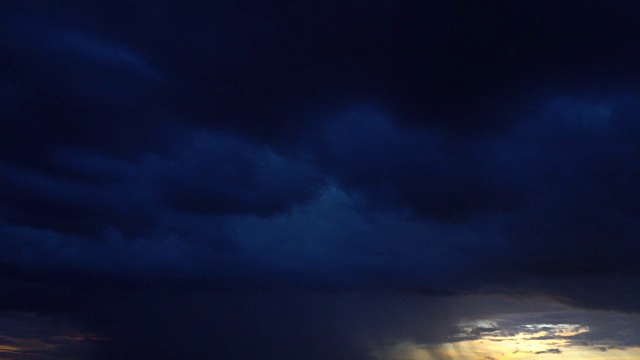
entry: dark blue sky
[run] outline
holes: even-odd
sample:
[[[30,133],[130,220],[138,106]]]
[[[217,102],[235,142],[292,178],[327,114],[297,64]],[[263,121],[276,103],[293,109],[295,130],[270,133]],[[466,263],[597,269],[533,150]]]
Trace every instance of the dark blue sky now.
[[[633,1],[335,1],[316,2],[192,1],[70,1],[62,3],[4,0],[0,9],[0,311],[69,318],[86,332],[112,340],[81,357],[91,359],[263,358],[270,359],[363,359],[364,327],[388,328],[373,337],[383,342],[405,337],[415,329],[406,309],[371,323],[366,318],[387,308],[400,309],[405,295],[431,304],[468,295],[545,296],[585,309],[640,312],[640,145],[640,70],[640,5]],[[419,341],[436,343],[455,333],[448,317],[425,305],[438,321]]]

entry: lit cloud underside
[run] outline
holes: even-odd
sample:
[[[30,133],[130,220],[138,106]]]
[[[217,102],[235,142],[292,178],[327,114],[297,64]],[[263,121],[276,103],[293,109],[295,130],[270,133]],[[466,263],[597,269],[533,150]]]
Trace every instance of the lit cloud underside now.
[[[442,360],[451,359],[474,360],[500,360],[523,359],[548,360],[584,359],[603,360],[640,359],[640,316],[634,314],[576,309],[544,299],[519,301],[489,297],[476,302],[479,298],[474,298],[469,302],[461,302],[461,312],[465,313],[457,325],[458,332],[439,343],[421,343],[417,341],[402,341],[389,346],[378,348],[371,353],[375,360]],[[474,318],[473,313],[482,314]]]
[[[38,315],[30,313],[8,312],[0,312],[0,360],[20,360],[41,359],[72,360],[86,358],[95,344],[109,340],[98,335],[86,333],[70,320],[59,317]]]
[[[433,352],[444,358],[481,359],[485,360],[496,359],[537,359],[541,360],[562,358],[563,359],[640,359],[640,348],[608,349],[603,350],[588,346],[571,346],[568,341],[542,340],[525,340],[509,339],[498,342],[480,340],[466,341],[458,343],[450,343],[442,345]],[[427,352],[426,356],[418,357],[414,359],[431,359],[435,357]]]
[[[381,360],[434,360],[447,359],[486,360],[535,359],[539,360],[576,359],[610,360],[627,359],[640,359],[640,347],[628,348],[615,348],[611,349],[588,346],[581,346],[571,345],[569,341],[541,340],[506,339],[501,341],[473,340],[427,346],[410,343],[401,343],[383,351],[374,352],[374,358]]]

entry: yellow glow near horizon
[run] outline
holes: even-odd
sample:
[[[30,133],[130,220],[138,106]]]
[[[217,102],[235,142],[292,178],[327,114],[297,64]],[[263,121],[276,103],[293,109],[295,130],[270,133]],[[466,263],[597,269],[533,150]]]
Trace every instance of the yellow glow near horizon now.
[[[39,353],[60,349],[89,341],[109,341],[109,339],[92,334],[76,333],[72,333],[65,335],[61,335],[39,338],[19,337],[15,337],[4,335],[0,335],[0,342],[10,343],[12,345],[0,344],[0,359],[13,359],[12,355],[15,356],[21,356],[20,359],[28,357],[36,359],[40,358]]]
[[[537,360],[575,360],[580,359],[603,360],[621,360],[640,359],[640,347],[621,349],[610,349],[606,351],[602,351],[594,347],[580,346],[569,346],[567,341],[558,342],[558,341],[531,340],[519,341],[514,339],[497,342],[484,340],[475,340],[441,344],[437,346],[425,346],[408,343],[402,343],[397,345],[392,349],[385,352],[373,352],[374,358],[381,360],[442,360],[446,359],[467,360],[522,360],[526,359]],[[558,349],[562,353],[544,353],[550,349]]]
[[[584,334],[590,331],[588,326],[576,324],[542,324],[520,325],[516,327],[519,331],[502,332],[497,321],[487,320],[476,320],[471,322],[464,322],[459,325],[462,333],[453,337],[453,341],[437,345],[422,345],[406,342],[389,347],[382,351],[373,352],[373,357],[379,360],[448,360],[452,359],[461,360],[555,360],[578,359],[609,360],[640,359],[640,347],[622,348],[580,345],[571,339],[577,335]],[[481,335],[473,335],[476,329],[481,329]]]
[[[56,349],[59,345],[48,343],[40,339],[33,339],[12,337],[1,335],[0,340],[8,341],[12,343],[12,345],[0,345],[0,354],[16,354],[27,353],[36,350],[47,350]]]
[[[423,357],[420,360],[427,360],[443,358],[450,359],[487,360],[491,359],[502,360],[522,359],[551,360],[581,359],[604,360],[640,359],[640,347],[623,349],[610,349],[605,352],[593,347],[581,346],[570,346],[567,340],[520,340],[512,339],[497,342],[484,340],[474,340],[440,345],[438,350],[431,353],[435,355]],[[549,349],[557,349],[562,353],[548,353]]]
[[[4,345],[0,345],[0,354],[3,353],[14,353],[20,350],[20,348],[13,346]]]

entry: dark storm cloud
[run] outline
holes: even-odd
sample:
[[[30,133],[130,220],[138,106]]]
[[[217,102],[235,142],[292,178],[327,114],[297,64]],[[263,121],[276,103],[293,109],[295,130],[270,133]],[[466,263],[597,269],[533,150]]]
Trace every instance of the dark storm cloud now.
[[[196,2],[188,5],[166,2],[125,4],[99,1],[94,4],[77,3],[49,14],[97,32],[111,34],[156,57],[153,62],[165,71],[174,86],[174,100],[204,117],[203,121],[237,127],[261,136],[277,137],[299,126],[296,117],[308,112],[311,105],[349,102],[374,97],[407,114],[403,121],[436,124],[449,130],[467,132],[509,122],[508,116],[549,88],[563,90],[605,88],[612,90],[627,89],[638,81],[632,70],[638,55],[626,40],[638,29],[632,15],[638,6],[628,1],[613,4],[601,1],[588,4],[544,2],[518,4],[495,2],[480,4],[465,1],[437,2],[401,1],[391,5],[376,1],[365,7],[354,1],[299,5],[280,3],[266,5],[249,1],[231,4]],[[33,12],[42,11],[33,5],[13,5]]]
[[[353,293],[328,294],[323,292],[294,293],[290,292],[253,293],[249,295],[233,294],[165,294],[150,306],[147,300],[148,292],[129,293],[117,300],[118,318],[99,319],[99,331],[115,339],[113,343],[104,343],[103,358],[138,356],[142,358],[217,357],[298,359],[302,357],[313,359],[372,359],[369,353],[375,342],[386,342],[391,338],[409,338],[424,342],[436,342],[444,339],[450,330],[445,311],[446,307],[441,299],[434,299],[424,302],[422,298],[393,295],[372,296]],[[190,311],[174,307],[177,305],[188,307]],[[430,323],[428,330],[421,324]]]
[[[451,222],[462,222],[476,215],[498,211],[508,211],[518,207],[522,202],[517,184],[509,182],[508,178],[497,177],[484,159],[473,158],[474,144],[461,144],[469,153],[452,148],[451,140],[441,132],[433,130],[413,130],[400,127],[393,123],[393,117],[378,110],[360,106],[337,115],[337,120],[330,119],[319,145],[319,162],[348,189],[368,196],[372,203],[386,207],[409,207],[417,216]]]
[[[545,293],[581,306],[639,311],[638,215],[640,171],[637,48],[631,41],[640,33],[635,2],[435,2],[411,1],[359,3],[351,1],[298,4],[243,2],[69,2],[63,7],[32,1],[3,3],[0,18],[0,121],[0,281],[7,290],[0,300],[2,309],[84,311],[95,317],[100,311],[86,304],[103,303],[105,317],[130,310],[99,301],[105,294],[146,285],[183,306],[185,319],[195,320],[202,307],[189,308],[189,296],[171,293],[177,288],[228,292],[342,290],[452,294],[486,291]],[[274,358],[272,345],[284,343],[285,335],[269,340],[271,319],[254,331]],[[310,320],[322,340],[331,343],[330,330],[338,326]],[[347,345],[324,357],[357,358],[361,352]],[[164,333],[130,352],[147,358]],[[296,338],[296,326],[284,332],[314,350],[318,343]],[[136,331],[143,332],[145,318],[139,318]],[[104,331],[117,334],[104,318]],[[161,305],[154,311],[167,313],[169,305]],[[280,306],[271,298],[264,306]]]
[[[286,210],[299,203],[316,197],[322,185],[322,176],[307,162],[283,157],[266,146],[258,147],[241,138],[223,134],[212,134],[203,131],[196,133],[187,145],[181,147],[171,154],[171,159],[162,159],[150,166],[159,168],[154,178],[165,176],[167,195],[171,204],[186,211],[207,213],[230,214],[250,212],[269,215]]]
[[[555,348],[552,348],[547,350],[541,351],[537,351],[534,353],[535,355],[546,354],[560,354],[563,352],[559,349]]]
[[[91,30],[83,31],[53,17],[20,15],[10,16],[4,15],[2,45],[6,54],[3,58],[3,78],[12,97],[12,105],[3,112],[2,159],[23,166],[35,165],[44,170],[52,170],[47,157],[50,153],[73,147],[109,152],[121,156],[154,143],[159,133],[154,127],[160,124],[163,119],[154,89],[161,86],[157,69],[140,54],[117,40]]]
[[[187,134],[166,155],[148,154],[132,162],[72,151],[62,153],[52,161],[61,168],[86,176],[74,181],[64,177],[18,170],[5,165],[4,216],[6,220],[2,227],[4,241],[3,264],[17,271],[31,272],[34,268],[43,271],[39,277],[55,277],[55,273],[79,271],[78,278],[108,275],[124,281],[167,277],[197,280],[202,278],[222,276],[229,279],[256,269],[240,251],[243,244],[236,240],[235,230],[229,225],[230,216],[254,214],[265,216],[286,210],[292,203],[308,201],[318,191],[319,177],[309,164],[285,158],[266,148],[255,147],[234,136],[201,132]]]

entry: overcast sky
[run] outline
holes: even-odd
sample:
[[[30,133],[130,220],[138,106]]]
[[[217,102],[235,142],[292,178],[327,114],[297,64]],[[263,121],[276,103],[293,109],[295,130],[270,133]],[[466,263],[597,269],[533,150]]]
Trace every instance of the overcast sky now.
[[[640,354],[640,308],[640,69],[640,4],[635,1],[235,1],[7,1],[0,8],[0,359],[232,359],[387,360],[553,358],[558,355],[609,359]],[[516,341],[537,345],[516,347]]]

